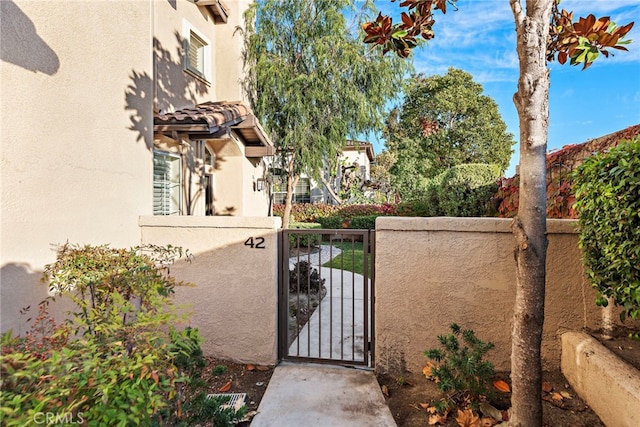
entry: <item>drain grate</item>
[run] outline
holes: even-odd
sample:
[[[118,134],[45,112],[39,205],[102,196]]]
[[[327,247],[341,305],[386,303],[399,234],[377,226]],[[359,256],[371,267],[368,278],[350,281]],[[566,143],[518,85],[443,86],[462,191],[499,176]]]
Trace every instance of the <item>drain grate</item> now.
[[[224,409],[229,408],[233,408],[235,412],[236,412],[244,406],[245,407],[246,393],[225,393],[221,394],[210,394],[206,396],[209,398],[228,398],[228,402],[220,406]]]

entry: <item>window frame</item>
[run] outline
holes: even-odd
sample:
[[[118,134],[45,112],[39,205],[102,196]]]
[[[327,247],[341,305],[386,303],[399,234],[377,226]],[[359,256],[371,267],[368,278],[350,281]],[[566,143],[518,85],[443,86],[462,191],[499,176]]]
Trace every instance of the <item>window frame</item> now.
[[[189,74],[201,80],[210,85],[212,80],[212,44],[208,38],[204,36],[202,32],[197,30],[193,25],[186,20],[183,20],[183,49],[184,71]],[[202,69],[192,65],[190,60],[191,56],[191,51],[192,37],[196,39],[203,45],[198,49],[202,49]]]
[[[182,155],[162,150],[153,149],[153,200],[152,207],[154,216],[167,216],[182,215],[183,193],[183,184]],[[157,183],[156,176],[156,156],[160,157],[169,158],[177,162],[177,182],[173,181],[172,177],[163,180],[169,183],[168,187],[165,183]],[[156,208],[156,189],[158,185],[163,185],[161,199],[161,207],[158,211]],[[174,197],[173,192],[177,190],[177,207],[172,209]],[[165,202],[166,192],[168,189],[168,202]],[[168,203],[168,209],[165,210],[165,203]]]

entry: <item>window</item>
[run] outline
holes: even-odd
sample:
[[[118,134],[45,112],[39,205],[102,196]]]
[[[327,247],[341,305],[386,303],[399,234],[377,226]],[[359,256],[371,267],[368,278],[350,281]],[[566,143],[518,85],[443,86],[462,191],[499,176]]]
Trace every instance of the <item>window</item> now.
[[[310,184],[310,178],[299,178],[294,190],[294,203],[310,203],[311,199]]]
[[[184,22],[185,58],[185,69],[194,75],[206,81],[210,81],[211,55],[210,43],[204,36],[199,33],[186,21]]]
[[[177,155],[158,151],[154,151],[153,164],[153,211],[154,215],[179,215],[181,212],[181,158]]]

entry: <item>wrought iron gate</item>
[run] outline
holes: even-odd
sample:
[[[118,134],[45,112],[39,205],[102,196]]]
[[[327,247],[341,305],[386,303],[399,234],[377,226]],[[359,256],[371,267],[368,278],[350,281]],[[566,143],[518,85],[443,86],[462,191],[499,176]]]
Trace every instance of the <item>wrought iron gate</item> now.
[[[287,229],[281,231],[279,250],[280,267],[279,274],[279,355],[281,359],[348,365],[374,366],[374,317],[373,306],[374,284],[374,230]]]

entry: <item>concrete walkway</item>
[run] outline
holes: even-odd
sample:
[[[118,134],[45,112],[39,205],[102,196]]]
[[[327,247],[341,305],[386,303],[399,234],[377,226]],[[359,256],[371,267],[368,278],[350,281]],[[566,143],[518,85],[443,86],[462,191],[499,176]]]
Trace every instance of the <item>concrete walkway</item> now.
[[[373,372],[348,368],[311,364],[297,364],[282,362],[275,369],[251,426],[258,427],[395,427],[396,424],[385,401]]]

